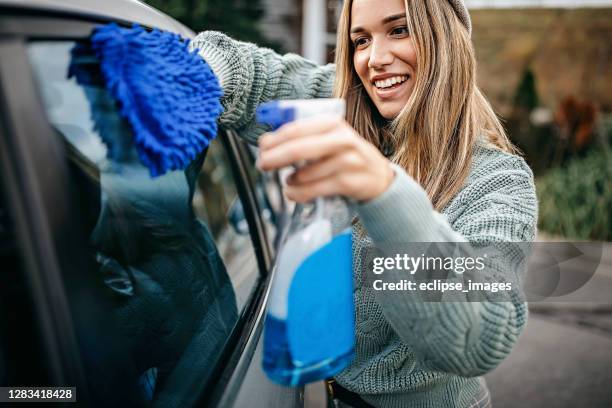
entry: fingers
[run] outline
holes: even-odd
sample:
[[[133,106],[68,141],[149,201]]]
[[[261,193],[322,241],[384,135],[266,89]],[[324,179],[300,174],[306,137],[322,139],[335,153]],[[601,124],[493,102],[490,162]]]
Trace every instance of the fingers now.
[[[311,183],[337,174],[341,172],[351,171],[355,171],[363,167],[364,160],[356,152],[350,151],[339,155],[331,156],[325,159],[316,162],[310,163],[300,168],[288,178],[287,182],[290,186],[304,183]]]
[[[335,178],[326,178],[315,182],[297,185],[287,185],[284,191],[287,198],[296,202],[308,202],[318,197],[326,197],[336,195],[338,194],[338,186]]]
[[[261,136],[258,142],[260,149],[264,150],[269,149],[286,142],[306,136],[326,133],[343,124],[344,120],[334,116],[330,116],[320,115],[320,116],[297,120],[284,125],[274,132],[267,133]]]
[[[341,196],[352,198],[358,201],[367,199],[369,197],[371,188],[367,188],[367,184],[378,184],[378,181],[367,177],[362,174],[344,173],[338,173],[330,177],[325,177],[309,183],[290,184],[285,187],[284,191],[287,197],[292,200],[298,202],[308,202],[318,197]]]
[[[266,171],[283,168],[297,164],[303,165],[287,181],[285,193],[288,198],[297,202],[306,202],[318,197],[341,195],[359,201],[366,201],[378,196],[387,189],[393,179],[394,172],[386,158],[372,145],[359,136],[351,126],[342,119],[330,117],[324,118],[319,117],[310,119],[296,121],[281,127],[278,131],[262,136],[259,141],[260,148],[257,166]]]
[[[317,160],[323,159],[329,156],[335,155],[350,148],[354,142],[350,136],[346,135],[338,135],[320,134],[314,136],[298,138],[284,143],[267,150],[260,151],[258,165],[263,170],[271,170],[289,166],[302,161]]]

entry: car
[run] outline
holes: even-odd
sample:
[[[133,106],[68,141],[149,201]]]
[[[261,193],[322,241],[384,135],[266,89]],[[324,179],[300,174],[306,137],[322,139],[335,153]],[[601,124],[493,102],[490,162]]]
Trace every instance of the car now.
[[[134,0],[0,0],[0,263],[3,267],[0,288],[0,386],[75,387],[77,403],[82,406],[235,407],[299,407],[325,399],[324,388],[282,387],[269,381],[261,367],[263,321],[277,254],[291,216],[278,178],[260,173],[254,165],[254,149],[233,132],[220,132],[216,140],[185,169],[153,178],[139,160],[131,139],[131,130],[105,88],[96,57],[87,53],[88,37],[99,24],[139,25],[177,33],[190,40],[195,35],[190,29],[153,8]]]

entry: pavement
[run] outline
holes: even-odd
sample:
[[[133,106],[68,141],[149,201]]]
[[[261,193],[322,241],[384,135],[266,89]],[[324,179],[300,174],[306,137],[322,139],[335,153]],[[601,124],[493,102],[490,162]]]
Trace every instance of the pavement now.
[[[499,367],[486,376],[494,408],[515,407],[548,407],[552,408],[577,407],[612,407],[612,243],[606,243],[595,275],[580,290],[579,294],[555,301],[530,303],[530,316],[526,327],[512,353]],[[584,258],[584,265],[589,264],[589,260]]]

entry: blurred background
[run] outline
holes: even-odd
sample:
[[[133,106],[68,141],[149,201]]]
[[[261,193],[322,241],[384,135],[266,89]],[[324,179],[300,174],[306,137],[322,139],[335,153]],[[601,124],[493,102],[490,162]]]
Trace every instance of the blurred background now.
[[[540,208],[538,241],[600,241],[603,249],[596,275],[598,283],[582,291],[586,300],[592,291],[594,301],[577,303],[530,303],[530,317],[527,327],[510,357],[486,377],[492,392],[494,406],[611,407],[612,400],[612,244],[606,242],[612,240],[612,150],[612,0],[575,1],[567,0],[466,0],[474,25],[473,37],[478,63],[478,82],[503,120],[513,142],[518,145],[535,174]],[[211,29],[223,31],[236,38],[272,48],[279,52],[296,52],[319,63],[332,62],[337,21],[342,0],[149,0],[150,4],[175,17],[196,31]],[[588,269],[589,259],[583,257],[573,263],[574,272]]]

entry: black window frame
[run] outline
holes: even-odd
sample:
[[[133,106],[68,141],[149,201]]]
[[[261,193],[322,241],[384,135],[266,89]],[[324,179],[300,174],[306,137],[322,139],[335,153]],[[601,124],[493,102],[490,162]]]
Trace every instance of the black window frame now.
[[[45,347],[46,361],[40,363],[49,374],[50,384],[78,386],[80,401],[87,401],[86,382],[73,325],[62,272],[70,277],[77,277],[84,267],[91,267],[83,251],[74,251],[69,263],[61,259],[62,242],[77,242],[82,233],[75,222],[65,225],[67,215],[73,220],[79,209],[74,207],[74,188],[68,175],[64,149],[47,120],[41,97],[34,81],[26,51],[28,40],[84,40],[98,24],[112,21],[102,18],[40,14],[29,12],[22,15],[18,13],[0,16],[0,168],[5,176],[4,188],[10,198],[8,206],[14,217],[17,236],[26,263],[25,267],[36,308],[36,316],[31,316],[40,327]],[[239,196],[243,203],[260,273],[260,280],[250,297],[200,399],[200,404],[215,405],[235,383],[236,375],[245,370],[244,366],[253,354],[261,329],[261,324],[269,286],[273,244],[268,241],[255,194],[254,186],[250,183],[236,134],[220,132],[218,137],[230,161]],[[60,235],[54,234],[56,229],[61,229]]]

